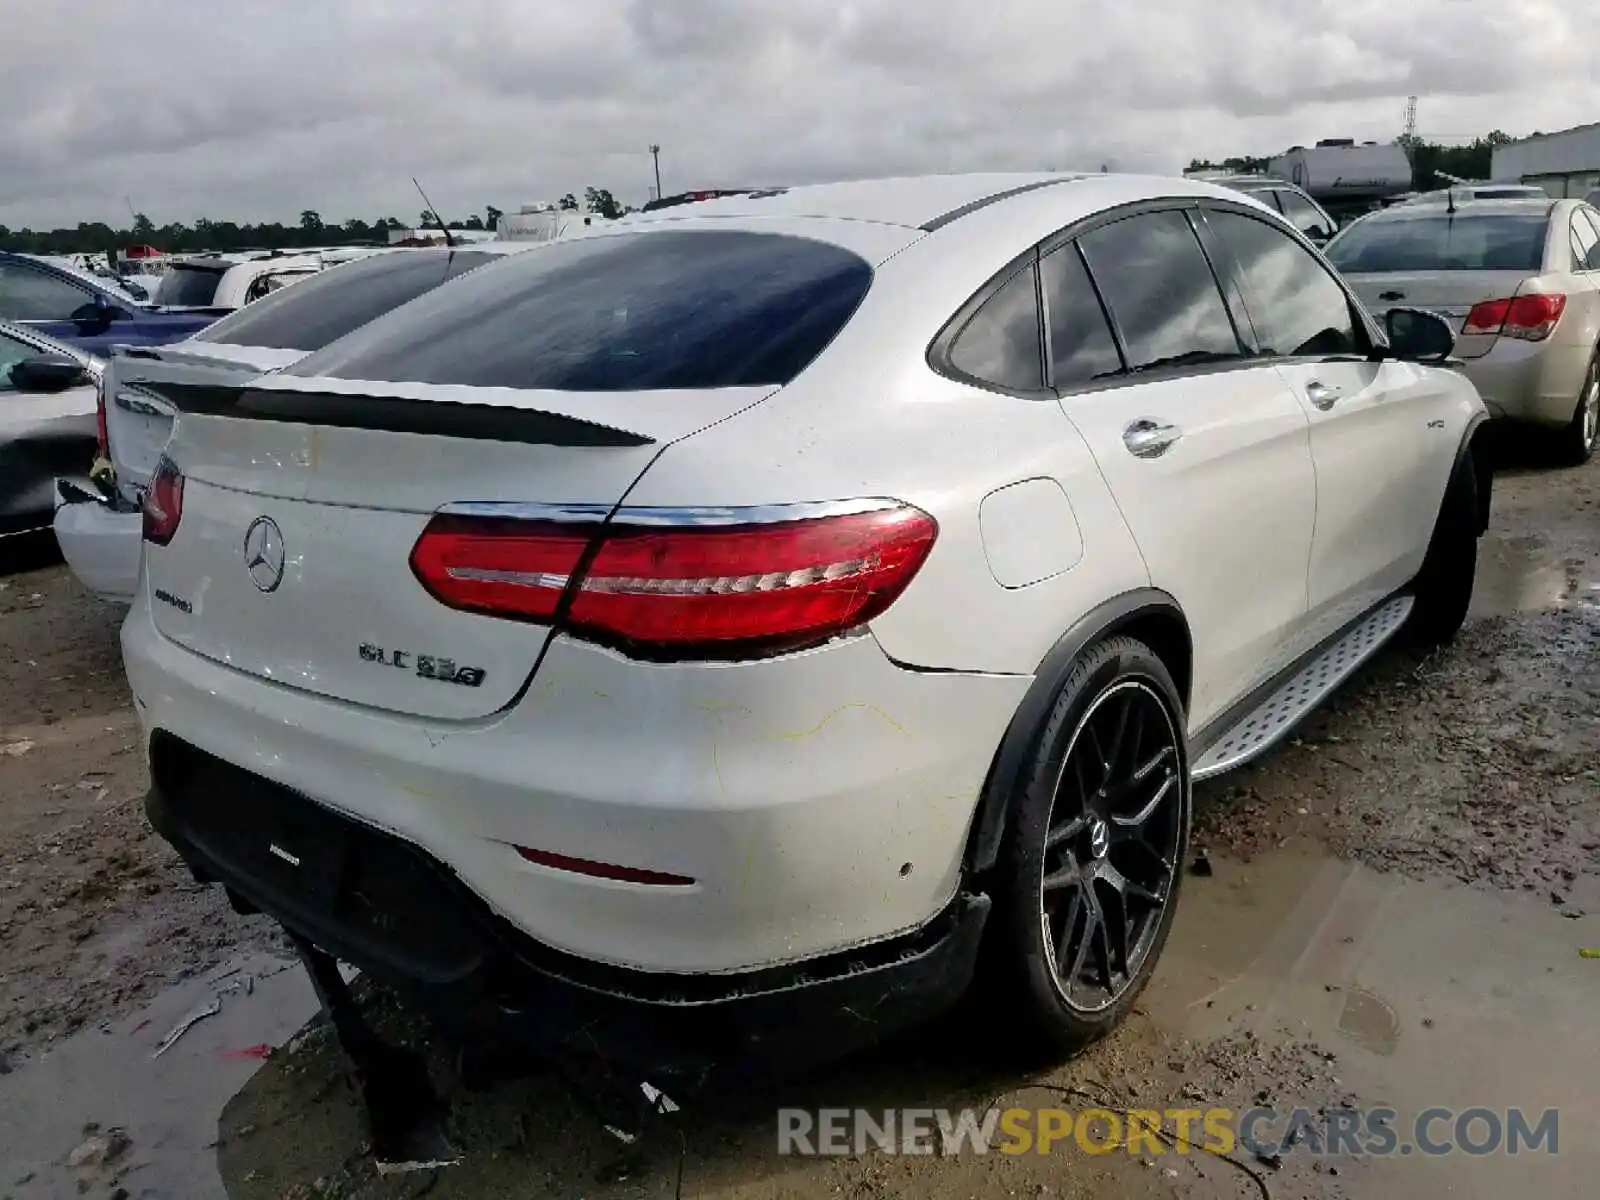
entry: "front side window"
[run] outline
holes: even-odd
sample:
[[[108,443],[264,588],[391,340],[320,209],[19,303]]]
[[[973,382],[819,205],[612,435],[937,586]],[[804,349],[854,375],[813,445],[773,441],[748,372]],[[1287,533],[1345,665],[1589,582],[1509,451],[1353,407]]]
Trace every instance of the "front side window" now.
[[[1131,372],[1241,358],[1244,354],[1211,267],[1183,211],[1167,210],[1125,218],[1082,235],[1079,241],[1090,270],[1122,336]]]
[[[1063,389],[1084,385],[1121,372],[1123,364],[1106,316],[1075,244],[1067,244],[1040,259],[1040,283],[1045,305],[1048,352],[1052,387]]]
[[[37,356],[40,352],[29,345],[0,332],[0,394],[17,390],[10,377],[11,368],[22,361]]]
[[[1236,262],[1249,290],[1247,301],[1260,352],[1269,356],[1301,356],[1357,353],[1362,347],[1347,294],[1318,261],[1291,237],[1264,220],[1229,211],[1210,211],[1206,222]]]
[[[1335,267],[1343,273],[1385,273],[1423,271],[1452,271],[1513,270],[1533,272],[1541,270],[1549,222],[1547,214],[1475,214],[1459,212],[1452,216],[1443,211],[1425,216],[1374,216],[1353,224],[1328,246],[1327,255]]]
[[[94,301],[92,295],[52,274],[14,262],[0,262],[0,319],[23,321],[70,321],[76,312]]]
[[[1005,388],[1021,391],[1036,390],[1043,386],[1042,357],[1039,336],[1039,315],[1034,268],[1030,266],[1016,273],[991,296],[968,321],[953,342],[950,353],[951,365],[967,376]]]
[[[1329,222],[1324,216],[1309,200],[1297,193],[1283,190],[1279,195],[1285,215],[1293,226],[1300,232],[1308,237],[1325,238],[1331,236],[1332,230],[1328,228]]]

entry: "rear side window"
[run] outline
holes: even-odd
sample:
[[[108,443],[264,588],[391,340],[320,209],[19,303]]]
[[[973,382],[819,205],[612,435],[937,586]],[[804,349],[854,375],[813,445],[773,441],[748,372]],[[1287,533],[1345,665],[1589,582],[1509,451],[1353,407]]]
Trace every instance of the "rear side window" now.
[[[196,341],[311,352],[316,350],[452,279],[496,257],[482,252],[422,249],[381,253],[322,271],[313,277],[268,294],[210,326],[195,337]]]
[[[1123,364],[1103,309],[1075,244],[1065,245],[1040,259],[1041,291],[1044,298],[1051,385],[1059,389],[1081,386],[1121,371]]]
[[[1271,356],[1305,356],[1355,353],[1361,348],[1347,294],[1314,257],[1283,231],[1262,220],[1228,211],[1211,211],[1206,221],[1236,262],[1248,288],[1249,315],[1262,353]]]
[[[968,378],[1017,391],[1040,390],[1043,386],[1038,300],[1034,268],[1030,265],[1008,279],[975,313],[952,342],[949,357],[951,366]]]
[[[786,384],[815,358],[850,318],[871,284],[872,268],[858,255],[829,243],[794,236],[738,231],[673,230],[600,236],[547,243],[416,302],[300,363],[291,374],[365,380],[590,392]],[[318,284],[314,280],[286,291],[286,300]]]
[[[1583,210],[1579,209],[1573,212],[1571,223],[1573,270],[1578,271],[1593,270],[1600,262],[1600,234],[1588,219]]]
[[[1183,211],[1167,210],[1126,218],[1084,234],[1079,241],[1089,267],[1122,336],[1130,370],[1146,370],[1242,357],[1243,351],[1209,263]]]
[[[153,303],[163,306],[206,307],[214,302],[217,286],[227,269],[173,265],[163,275],[153,298]]]
[[[1328,247],[1328,258],[1343,273],[1380,273],[1410,271],[1501,270],[1540,271],[1548,228],[1548,215],[1458,213],[1453,217],[1441,212],[1438,216],[1368,219],[1354,224]]]

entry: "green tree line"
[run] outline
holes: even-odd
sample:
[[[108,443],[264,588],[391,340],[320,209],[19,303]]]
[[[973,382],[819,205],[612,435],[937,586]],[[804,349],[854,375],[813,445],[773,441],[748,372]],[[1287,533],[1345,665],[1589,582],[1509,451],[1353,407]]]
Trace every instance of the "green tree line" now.
[[[333,244],[388,243],[390,230],[407,228],[409,224],[393,216],[382,216],[370,222],[356,217],[340,222],[326,222],[317,210],[305,209],[294,224],[267,222],[256,224],[201,218],[191,224],[173,223],[159,226],[143,213],[135,214],[132,225],[120,228],[101,222],[81,222],[77,226],[45,230],[0,228],[0,250],[43,255],[116,252],[132,245],[152,245],[167,253],[224,252],[255,250],[284,250]],[[491,205],[479,213],[446,221],[450,230],[492,230],[504,211]],[[611,218],[626,212],[607,189],[586,188],[587,208]],[[431,210],[423,210],[409,228],[438,228],[439,218]],[[560,207],[576,210],[579,206],[575,195],[563,196]]]

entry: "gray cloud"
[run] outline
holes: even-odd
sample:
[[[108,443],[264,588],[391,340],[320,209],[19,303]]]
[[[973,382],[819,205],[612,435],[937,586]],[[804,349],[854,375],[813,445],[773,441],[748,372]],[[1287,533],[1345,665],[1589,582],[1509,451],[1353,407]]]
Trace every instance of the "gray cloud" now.
[[[1055,167],[1177,170],[1190,156],[1272,151],[1322,136],[1387,137],[1397,133],[1406,94],[1421,95],[1421,132],[1446,136],[1556,128],[1589,119],[1600,101],[1582,14],[1566,0],[1248,0],[1180,6],[1137,0],[788,0],[780,6],[749,0],[477,0],[239,0],[222,7],[196,0],[80,0],[75,6],[27,5],[9,14],[0,59],[0,224],[41,227],[126,217],[125,195],[158,222],[213,217],[292,219],[308,206],[331,218],[414,214],[413,173],[449,215],[547,198],[594,183],[638,203],[651,180],[647,143],[661,142],[666,187],[786,182],[922,171]]]

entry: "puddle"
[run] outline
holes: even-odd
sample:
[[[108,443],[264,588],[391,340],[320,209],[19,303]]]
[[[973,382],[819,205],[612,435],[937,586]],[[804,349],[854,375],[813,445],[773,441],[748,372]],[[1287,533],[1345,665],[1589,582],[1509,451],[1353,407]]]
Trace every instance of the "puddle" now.
[[[1567,601],[1573,590],[1567,570],[1541,538],[1534,536],[1511,536],[1491,531],[1480,540],[1478,565],[1470,614],[1474,617],[1504,616],[1522,612],[1541,611],[1558,607]]]
[[[1402,1130],[1429,1108],[1522,1108],[1533,1125],[1546,1109],[1559,1109],[1559,1154],[1396,1156],[1358,1161],[1341,1181],[1348,1196],[1443,1195],[1499,1199],[1509,1192],[1554,1197],[1589,1195],[1600,1172],[1600,1147],[1591,1139],[1595,1064],[1600,1061],[1600,963],[1580,958],[1578,949],[1600,942],[1600,917],[1568,918],[1536,899],[1378,873],[1351,863],[1285,849],[1248,865],[1217,859],[1213,879],[1189,880],[1173,938],[1147,1003],[1156,1021],[1201,1039],[1249,1031],[1267,1040],[1287,1032],[1337,1053],[1337,1079],[1361,1104],[1393,1106]]]
[[[166,992],[141,1011],[106,1027],[81,1030],[0,1081],[0,1193],[21,1200],[51,1200],[83,1194],[104,1196],[120,1185],[132,1200],[209,1200],[226,1197],[215,1154],[219,1113],[262,1064],[251,1048],[281,1045],[317,1011],[315,996],[299,964],[265,954],[236,959]],[[124,1130],[129,1144],[106,1169],[72,1169],[66,1162],[93,1124],[102,1132]],[[220,999],[218,1012],[198,1021],[159,1057],[152,1057],[174,1028]]]

